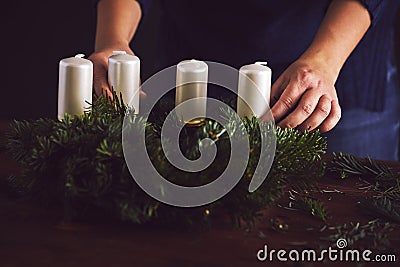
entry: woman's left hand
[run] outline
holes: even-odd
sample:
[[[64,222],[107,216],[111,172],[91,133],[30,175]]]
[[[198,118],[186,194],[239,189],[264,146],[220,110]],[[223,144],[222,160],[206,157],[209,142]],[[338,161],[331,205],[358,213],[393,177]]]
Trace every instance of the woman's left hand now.
[[[320,62],[312,60],[305,60],[300,58],[287,68],[273,85],[271,89],[271,111],[275,121],[279,121],[278,126],[285,128],[296,128],[303,131],[306,130],[310,131],[318,128],[322,132],[326,132],[332,129],[338,122],[341,116],[341,112],[335,87],[335,83],[337,75],[329,73],[327,66]]]

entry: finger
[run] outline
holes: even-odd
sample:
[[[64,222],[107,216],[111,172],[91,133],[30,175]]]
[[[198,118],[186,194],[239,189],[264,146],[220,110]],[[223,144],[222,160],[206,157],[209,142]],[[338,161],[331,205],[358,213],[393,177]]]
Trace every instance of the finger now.
[[[110,98],[112,101],[113,97],[113,93],[111,89],[109,88],[104,89],[103,87],[103,95]]]
[[[298,128],[299,130],[304,131],[306,130],[311,131],[315,129],[323,123],[325,119],[329,116],[331,109],[331,98],[326,95],[322,95],[318,102],[318,103],[315,109],[312,113]]]
[[[108,85],[99,78],[95,77],[93,77],[93,85],[95,93],[98,96],[102,95],[104,90],[109,90],[109,89]]]
[[[108,60],[105,58],[101,57],[99,55],[91,57],[90,57],[93,63],[93,84],[95,91],[96,95],[100,96],[102,95],[106,95],[107,91],[111,91],[108,84],[107,78]]]
[[[146,91],[145,93],[142,89],[142,82],[141,78],[139,82],[140,84],[139,91],[139,95],[140,99],[144,99],[142,100],[146,99],[147,96]]]
[[[100,94],[97,95],[99,96],[110,97],[108,98],[113,99],[113,95],[112,91],[107,84],[105,84],[101,86],[99,92],[100,90]]]
[[[312,114],[316,107],[318,103],[318,101],[320,97],[320,93],[316,90],[310,90],[306,92],[305,92],[301,98],[301,99],[298,105],[293,112],[292,112],[284,119],[277,125],[283,128],[294,128],[301,124],[302,123]]]
[[[284,78],[284,77],[282,74],[271,87],[270,100],[270,106],[272,107],[278,100],[282,93],[289,83],[289,79]]]
[[[304,92],[308,88],[302,83],[300,83],[296,81],[290,81],[289,83],[275,104],[271,109],[271,111],[274,117],[275,121],[279,121],[282,118],[287,114],[288,114],[290,110],[294,108],[296,104],[300,99]]]
[[[98,96],[102,96],[100,95],[112,97],[112,94],[111,89],[109,89],[108,85],[103,83],[97,82],[98,83],[94,83],[95,94]]]
[[[107,79],[107,71],[105,67],[103,66],[95,66],[94,71],[93,82],[96,95],[100,96],[101,95],[107,96],[111,98],[113,97],[111,89],[109,87]]]
[[[140,95],[140,99],[144,99],[148,96],[147,95],[144,91],[140,89],[140,93],[139,91]]]
[[[331,103],[331,110],[328,116],[324,121],[324,122],[318,127],[321,133],[326,132],[332,130],[336,125],[339,121],[341,117],[341,110],[338,100],[333,100]]]

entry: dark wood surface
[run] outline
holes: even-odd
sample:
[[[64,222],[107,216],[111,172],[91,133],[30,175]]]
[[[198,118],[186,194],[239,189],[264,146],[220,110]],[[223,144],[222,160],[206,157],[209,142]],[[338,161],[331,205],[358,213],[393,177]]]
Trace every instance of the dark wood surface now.
[[[250,231],[235,228],[221,217],[210,229],[198,231],[181,229],[174,227],[139,226],[125,223],[112,222],[107,218],[86,222],[64,222],[63,211],[50,209],[10,196],[4,189],[0,187],[0,266],[158,266],[274,266],[278,263],[258,262],[256,252],[267,244],[270,249],[286,249],[317,248],[321,245],[327,246],[331,244],[320,239],[329,233],[319,230],[325,225],[335,225],[352,222],[366,223],[373,218],[365,214],[356,203],[365,197],[365,192],[359,188],[359,180],[355,178],[343,179],[336,177],[323,177],[319,183],[319,188],[327,190],[337,190],[341,193],[325,193],[320,196],[325,202],[329,211],[329,217],[326,223],[300,211],[291,211],[275,205],[264,211],[265,217]],[[18,173],[18,165],[5,153],[0,153],[0,179]],[[391,234],[391,243],[388,250],[400,247],[400,232],[398,226]],[[283,232],[273,228],[276,220],[288,225],[288,229]],[[289,200],[286,194],[278,203],[283,206],[287,205]],[[7,123],[3,122],[0,126],[1,134],[7,129]],[[387,162],[393,166],[400,169],[400,162]],[[350,263],[342,263],[343,266],[356,266]],[[370,244],[356,243],[365,247]]]

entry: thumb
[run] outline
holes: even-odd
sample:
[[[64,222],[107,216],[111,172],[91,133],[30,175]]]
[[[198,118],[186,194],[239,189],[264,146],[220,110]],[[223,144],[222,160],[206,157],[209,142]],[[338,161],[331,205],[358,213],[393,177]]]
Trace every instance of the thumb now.
[[[289,81],[288,79],[284,78],[284,74],[282,74],[275,82],[272,86],[271,88],[270,99],[270,107],[274,106],[282,94],[287,85],[288,85]]]

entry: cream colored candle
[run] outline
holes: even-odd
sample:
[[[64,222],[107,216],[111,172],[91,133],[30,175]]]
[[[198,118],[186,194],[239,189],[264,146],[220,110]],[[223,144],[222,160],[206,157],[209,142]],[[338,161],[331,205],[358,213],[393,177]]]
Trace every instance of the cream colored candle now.
[[[190,125],[196,125],[201,124],[206,116],[206,105],[208,74],[208,66],[205,62],[196,60],[186,60],[181,62],[177,65],[176,86],[176,106],[177,106],[187,100],[192,99],[197,99],[190,107],[185,107],[176,109],[177,116],[185,121],[184,122]],[[189,120],[192,114],[198,115],[197,119]]]
[[[84,55],[80,54],[73,57],[67,58],[60,61],[59,66],[59,75],[58,98],[58,119],[63,119],[65,113],[72,115],[78,115],[82,114],[90,107],[89,103],[92,103],[92,92],[93,70],[93,65],[91,61],[84,59]]]
[[[136,114],[139,113],[139,104],[140,72],[140,59],[135,56],[127,54],[123,51],[114,51],[114,55],[109,58],[108,65],[108,78],[109,86],[115,90],[119,98],[121,93],[124,103],[134,109]]]
[[[271,86],[271,80],[272,72],[270,68],[266,66],[266,63],[262,62],[258,62],[248,65],[241,67],[239,71],[238,94],[237,111],[238,115],[242,118],[247,116],[249,119],[253,116],[260,117],[267,111],[269,103]]]

